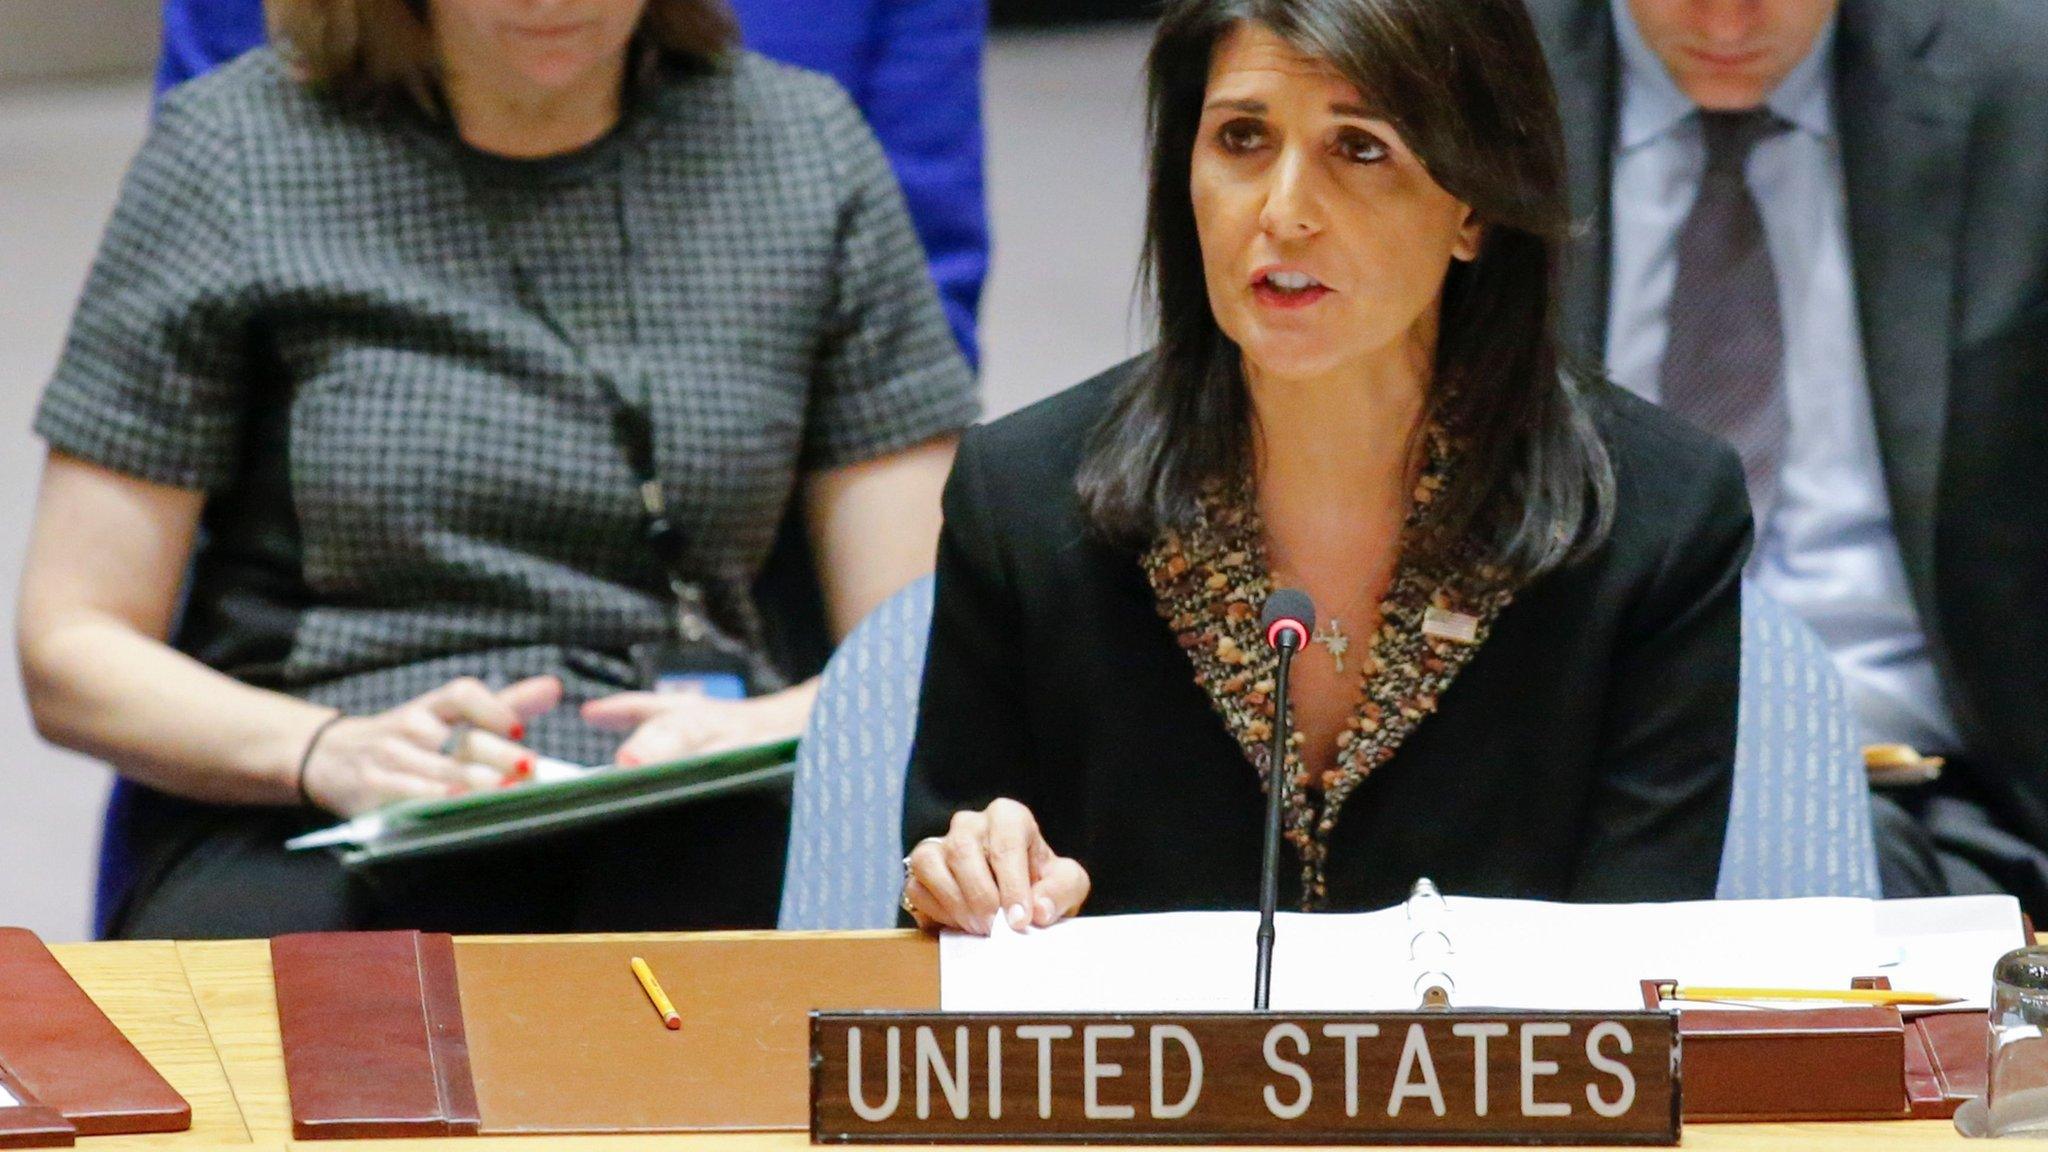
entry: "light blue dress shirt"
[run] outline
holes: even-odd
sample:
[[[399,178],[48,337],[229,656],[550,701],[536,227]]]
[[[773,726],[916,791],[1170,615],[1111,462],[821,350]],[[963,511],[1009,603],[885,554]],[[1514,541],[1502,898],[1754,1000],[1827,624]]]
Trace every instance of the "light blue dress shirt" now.
[[[1857,313],[1839,137],[1835,130],[1831,89],[1834,30],[1830,25],[1808,56],[1767,99],[1771,110],[1792,126],[1756,146],[1745,173],[1762,215],[1780,293],[1789,430],[1776,505],[1761,511],[1749,577],[1813,626],[1841,669],[1867,740],[1908,743],[1924,751],[1953,752],[1960,747],[1904,573],[1881,466]],[[1626,0],[1611,0],[1622,59],[1622,96],[1611,189],[1612,244],[1607,363],[1615,382],[1655,402],[1678,266],[1678,235],[1697,196],[1706,158],[1698,111],[1643,39]]]

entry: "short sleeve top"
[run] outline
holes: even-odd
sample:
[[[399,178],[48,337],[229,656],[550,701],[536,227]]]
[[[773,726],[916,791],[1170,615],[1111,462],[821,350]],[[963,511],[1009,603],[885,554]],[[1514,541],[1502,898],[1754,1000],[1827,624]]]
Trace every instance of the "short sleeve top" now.
[[[974,382],[951,337],[888,165],[858,113],[832,81],[738,52],[717,70],[668,69],[640,88],[617,129],[581,152],[534,162],[485,156],[421,113],[346,108],[293,81],[268,49],[169,93],[129,175],[35,424],[53,449],[130,475],[209,493],[182,644],[237,677],[359,711],[390,706],[460,674],[563,673],[575,698],[628,682],[627,648],[673,633],[673,601],[641,531],[639,493],[613,428],[620,393],[645,408],[654,429],[656,470],[696,573],[741,598],[766,559],[802,473],[871,459],[965,427],[978,411]],[[544,739],[568,755],[603,751]]]

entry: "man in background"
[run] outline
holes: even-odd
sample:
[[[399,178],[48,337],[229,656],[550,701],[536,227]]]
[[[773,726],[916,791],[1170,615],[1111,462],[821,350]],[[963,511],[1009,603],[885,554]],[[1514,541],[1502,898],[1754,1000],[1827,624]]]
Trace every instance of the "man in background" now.
[[[2038,918],[2048,910],[2048,533],[2048,5],[2029,0],[1528,0],[1547,47],[1565,118],[1576,216],[1584,228],[1566,284],[1566,340],[1623,386],[1675,409],[1731,442],[1743,456],[1759,532],[1748,577],[1813,625],[1845,678],[1865,738],[1948,758],[1936,786],[1873,801],[1886,895],[2009,890]]]

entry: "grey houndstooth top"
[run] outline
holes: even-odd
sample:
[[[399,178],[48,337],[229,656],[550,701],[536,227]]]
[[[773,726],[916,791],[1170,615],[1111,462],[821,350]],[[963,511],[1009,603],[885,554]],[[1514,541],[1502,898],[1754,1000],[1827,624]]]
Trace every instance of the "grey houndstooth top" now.
[[[707,582],[744,598],[804,473],[877,457],[965,427],[978,411],[974,383],[951,338],[889,167],[858,112],[832,81],[739,52],[719,71],[667,69],[638,89],[616,131],[580,153],[533,162],[486,157],[419,112],[345,109],[296,84],[267,49],[169,93],[127,180],[35,424],[52,449],[148,480],[209,493],[179,645],[238,678],[358,712],[387,708],[459,675],[563,674],[573,701],[630,686],[629,645],[673,634],[673,600],[641,534],[637,496],[599,371],[649,409],[668,503]],[[537,748],[586,761],[608,756],[617,738],[589,731],[565,708],[531,728]]]

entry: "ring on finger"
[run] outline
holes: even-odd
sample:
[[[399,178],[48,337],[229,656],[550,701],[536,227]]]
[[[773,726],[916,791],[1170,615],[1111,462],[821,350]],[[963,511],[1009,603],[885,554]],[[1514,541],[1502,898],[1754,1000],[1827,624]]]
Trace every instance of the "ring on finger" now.
[[[904,912],[915,916],[917,912],[910,895],[910,886],[913,880],[912,867],[912,857],[917,849],[927,844],[943,844],[943,837],[925,837],[919,841],[903,859],[904,875],[901,893],[900,906]]]
[[[457,760],[467,760],[467,744],[472,731],[472,726],[466,722],[454,724],[439,748],[443,756]]]

